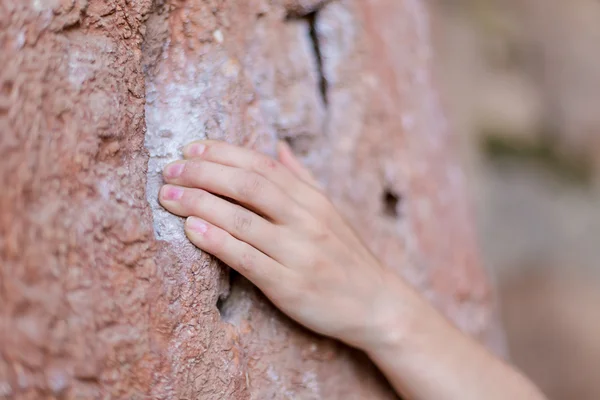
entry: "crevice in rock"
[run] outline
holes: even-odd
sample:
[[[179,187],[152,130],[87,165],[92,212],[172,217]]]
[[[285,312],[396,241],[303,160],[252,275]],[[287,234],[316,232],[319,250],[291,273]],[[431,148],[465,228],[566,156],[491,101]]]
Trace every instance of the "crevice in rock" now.
[[[308,24],[309,30],[309,36],[313,51],[316,66],[316,70],[318,81],[318,89],[324,105],[327,106],[328,102],[328,83],[324,73],[324,64],[322,51],[317,28],[317,21],[320,8],[315,9],[315,10],[303,15],[292,14],[288,14],[287,19],[290,20],[303,20]]]
[[[319,88],[322,99],[324,104],[327,105],[328,103],[328,84],[326,78],[324,74],[323,63],[323,57],[319,40],[316,23],[317,19],[318,10],[308,14],[304,17],[307,21],[309,25],[310,30],[309,31],[314,53],[317,66],[317,71],[319,82]]]
[[[144,38],[141,49],[142,53],[142,66],[146,80],[148,80],[151,71],[157,63],[168,42],[169,29],[168,25],[169,9],[167,4],[162,0],[154,1],[152,8],[146,17]]]
[[[232,301],[232,294],[239,283],[243,277],[236,271],[222,264],[224,268],[228,268],[228,281],[229,289],[220,294],[217,300],[216,305],[222,320],[228,320],[228,314],[229,306]]]
[[[396,192],[388,188],[383,191],[381,199],[382,205],[383,214],[387,217],[396,219],[401,216],[400,209],[402,200],[402,196]]]

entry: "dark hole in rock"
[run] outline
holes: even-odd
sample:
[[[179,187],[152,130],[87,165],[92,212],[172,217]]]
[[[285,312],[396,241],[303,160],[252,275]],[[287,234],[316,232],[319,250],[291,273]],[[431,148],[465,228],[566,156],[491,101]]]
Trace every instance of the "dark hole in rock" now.
[[[229,290],[220,296],[217,301],[216,306],[222,319],[226,319],[226,316],[228,307],[228,301],[235,286],[237,281],[241,278],[240,274],[236,271],[228,267],[225,268],[229,268],[229,273],[228,277],[229,283]]]
[[[10,95],[13,89],[14,83],[11,81],[5,81],[4,83],[3,81],[0,91],[0,93],[7,95]]]
[[[299,156],[306,156],[309,152],[311,148],[315,138],[307,135],[298,135],[300,136],[289,137],[284,137],[284,141],[288,144],[294,153]]]
[[[393,218],[398,218],[400,215],[399,206],[400,208],[401,196],[390,189],[385,189],[382,195],[382,200],[383,212],[385,216]]]

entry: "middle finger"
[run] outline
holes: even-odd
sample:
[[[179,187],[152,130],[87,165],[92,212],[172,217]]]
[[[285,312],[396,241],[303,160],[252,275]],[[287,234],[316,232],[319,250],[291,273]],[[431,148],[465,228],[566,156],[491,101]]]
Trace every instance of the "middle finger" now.
[[[169,183],[194,188],[199,188],[235,200],[246,207],[260,214],[277,223],[286,223],[293,222],[299,214],[299,207],[290,197],[274,184],[262,176],[256,173],[233,167],[202,160],[191,160],[187,161],[177,161],[167,166],[164,171],[164,178]]]

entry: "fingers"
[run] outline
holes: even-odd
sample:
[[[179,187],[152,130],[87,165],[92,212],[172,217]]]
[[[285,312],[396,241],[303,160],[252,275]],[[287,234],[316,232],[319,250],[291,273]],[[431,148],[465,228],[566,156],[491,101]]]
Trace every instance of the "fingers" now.
[[[264,177],[256,173],[237,168],[208,161],[195,159],[187,161],[178,161],[167,166],[163,174],[166,182],[184,187],[199,188],[235,200],[246,207],[276,222],[288,223],[294,221],[294,212],[299,210],[296,204],[282,190]]]
[[[268,156],[250,149],[231,145],[225,142],[215,141],[199,141],[190,144],[184,148],[183,153],[185,158],[190,159],[200,158],[204,160],[239,168],[255,172],[265,177],[285,190],[290,189],[292,184],[294,184],[293,174],[279,162]]]
[[[199,248],[215,256],[247,278],[262,290],[267,296],[272,295],[281,282],[294,279],[292,271],[286,268],[248,244],[237,239],[224,230],[202,219],[195,217],[188,217],[185,224],[185,232],[191,242]]]
[[[298,177],[310,185],[316,188],[319,188],[319,184],[313,176],[310,171],[307,170],[295,156],[287,143],[283,141],[279,141],[277,147],[278,157],[279,161]]]
[[[273,183],[300,205],[308,209],[312,209],[322,201],[324,196],[319,192],[317,182],[312,177],[308,171],[304,169],[288,148],[283,158],[291,167],[291,168],[265,155],[250,149],[234,146],[225,142],[207,140],[209,141],[198,141],[190,144],[184,148],[184,155],[187,159],[194,160],[200,159],[253,172],[265,178]]]
[[[182,217],[196,216],[228,232],[234,237],[247,243],[274,258],[279,247],[277,238],[279,237],[276,231],[277,227],[265,219],[246,209],[203,190],[170,185],[164,185],[159,194],[160,203],[169,211]]]

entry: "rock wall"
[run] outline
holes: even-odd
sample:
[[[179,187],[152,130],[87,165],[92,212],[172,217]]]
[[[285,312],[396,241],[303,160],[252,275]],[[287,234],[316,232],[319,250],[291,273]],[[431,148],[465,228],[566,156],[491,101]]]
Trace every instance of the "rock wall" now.
[[[0,0],[0,179],[0,399],[64,398],[167,399],[391,399],[396,397],[362,353],[310,333],[281,315],[246,281],[185,241],[181,220],[164,212],[156,203],[162,165],[179,156],[179,147],[194,138],[219,138],[272,153],[276,138],[286,139],[321,181],[340,209],[388,266],[404,276],[460,327],[502,354],[502,339],[493,310],[493,297],[479,262],[460,171],[452,157],[451,141],[430,76],[431,59],[426,11],[420,0],[344,0],[336,1],[300,0]]]

